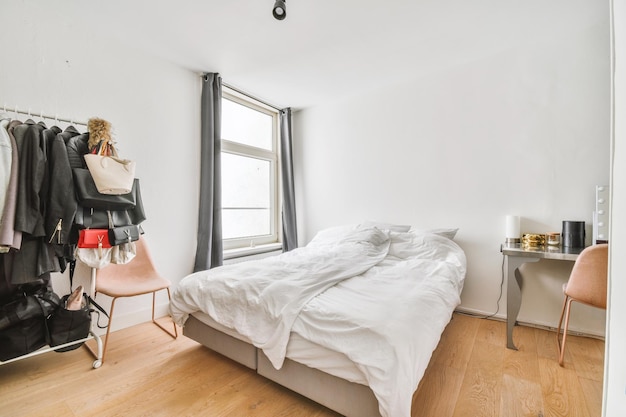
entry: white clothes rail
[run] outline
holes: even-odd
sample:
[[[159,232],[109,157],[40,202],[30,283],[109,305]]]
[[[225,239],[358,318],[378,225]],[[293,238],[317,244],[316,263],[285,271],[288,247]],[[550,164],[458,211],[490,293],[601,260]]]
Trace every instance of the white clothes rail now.
[[[20,109],[17,105],[12,108],[6,106],[6,104],[2,107],[3,113],[11,113],[27,115],[30,117],[38,117],[42,119],[54,120],[56,122],[63,122],[85,126],[87,126],[87,122],[75,120],[75,119],[62,118],[57,115],[44,114],[42,110],[40,113],[32,112],[30,108],[24,110]]]
[[[95,351],[85,343],[84,346],[94,356],[95,360],[91,366],[95,369],[99,368],[102,364],[103,352],[103,343],[100,336],[94,330],[93,319],[88,337],[52,347],[43,347],[33,352],[4,361],[0,361],[0,366],[20,360],[25,359],[45,353],[94,339],[98,349]],[[53,120],[56,122],[64,122],[77,125],[87,126],[87,122],[78,121],[71,119],[58,117],[58,115],[52,116],[40,112],[40,115],[35,114],[29,109],[25,111],[20,109],[16,106],[13,108],[9,108],[4,105],[2,111],[9,114],[11,113],[27,115],[30,117],[38,117],[42,119]],[[96,270],[92,268],[91,273],[89,294],[92,298],[95,296],[96,276]]]

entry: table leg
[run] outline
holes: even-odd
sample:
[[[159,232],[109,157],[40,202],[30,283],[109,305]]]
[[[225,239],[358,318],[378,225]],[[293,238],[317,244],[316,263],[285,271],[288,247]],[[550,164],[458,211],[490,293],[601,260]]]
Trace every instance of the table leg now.
[[[507,298],[507,348],[517,350],[517,348],[513,342],[513,329],[517,321],[518,314],[521,306],[521,295],[522,277],[519,268],[522,264],[529,262],[538,262],[540,259],[525,257],[516,257],[509,255],[505,256],[506,264]]]

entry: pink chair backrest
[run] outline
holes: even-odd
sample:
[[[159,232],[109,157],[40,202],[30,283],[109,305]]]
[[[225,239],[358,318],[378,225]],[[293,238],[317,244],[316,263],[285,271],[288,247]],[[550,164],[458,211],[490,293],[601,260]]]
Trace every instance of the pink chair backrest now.
[[[581,302],[597,307],[606,309],[607,291],[608,263],[608,244],[598,244],[586,248],[580,254],[575,263],[565,290],[565,294]]]
[[[98,271],[98,278],[102,279],[108,276],[113,276],[121,274],[138,277],[158,274],[156,270],[144,238],[142,237],[136,242],[136,255],[128,264],[111,264],[99,270]]]

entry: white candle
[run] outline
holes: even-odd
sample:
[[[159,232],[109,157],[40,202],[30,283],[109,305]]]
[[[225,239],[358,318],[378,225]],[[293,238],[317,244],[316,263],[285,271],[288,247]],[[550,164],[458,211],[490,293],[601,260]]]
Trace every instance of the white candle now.
[[[505,237],[508,239],[520,239],[520,216],[508,215],[506,217],[506,233]]]

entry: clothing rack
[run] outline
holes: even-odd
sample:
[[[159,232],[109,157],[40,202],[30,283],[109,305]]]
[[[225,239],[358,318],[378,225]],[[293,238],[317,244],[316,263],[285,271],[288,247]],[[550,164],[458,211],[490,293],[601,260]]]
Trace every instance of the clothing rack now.
[[[103,343],[101,337],[95,333],[93,322],[92,322],[88,337],[52,347],[43,347],[33,352],[4,361],[0,361],[0,366],[13,362],[35,356],[80,343],[84,343],[84,347],[92,354],[95,360],[91,366],[95,369],[101,367],[103,355]],[[55,123],[64,122],[74,125],[88,126],[87,122],[79,121],[72,119],[58,117],[58,115],[52,116],[42,112],[38,115],[32,113],[30,107],[27,111],[19,109],[17,105],[13,108],[8,108],[5,104],[2,108],[3,113],[11,113],[27,115],[29,118],[36,117],[43,119],[54,120]],[[96,279],[96,269],[92,268],[90,277],[89,294],[91,297],[95,297]],[[95,352],[86,342],[93,339],[96,343],[97,349]]]
[[[87,126],[87,122],[79,121],[72,119],[57,117],[59,116],[55,114],[54,116],[48,114],[44,114],[42,110],[38,115],[36,111],[33,113],[30,108],[26,110],[19,109],[17,105],[12,108],[6,106],[6,103],[2,109],[4,113],[11,113],[27,115],[30,117],[38,117],[42,119],[54,120],[56,122],[63,122],[85,126]]]

